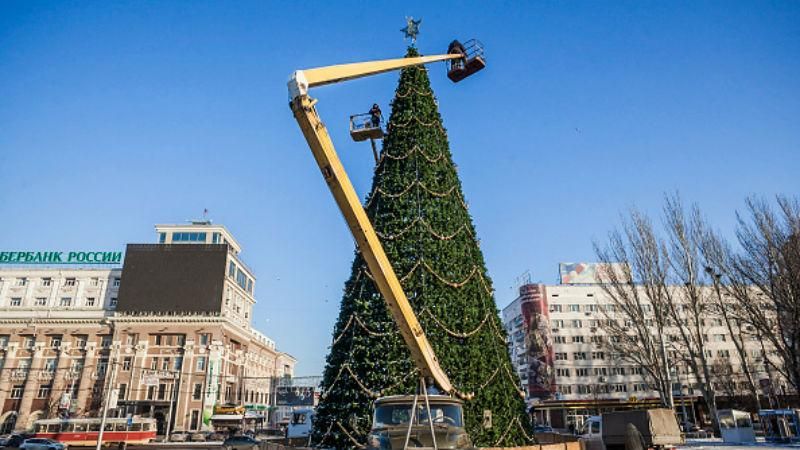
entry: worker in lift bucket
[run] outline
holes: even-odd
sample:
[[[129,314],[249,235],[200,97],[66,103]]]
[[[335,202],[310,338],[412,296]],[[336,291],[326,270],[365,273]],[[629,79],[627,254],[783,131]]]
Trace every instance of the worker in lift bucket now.
[[[379,128],[380,126],[381,118],[382,114],[379,106],[376,102],[369,111],[371,118],[371,124],[372,128]]]

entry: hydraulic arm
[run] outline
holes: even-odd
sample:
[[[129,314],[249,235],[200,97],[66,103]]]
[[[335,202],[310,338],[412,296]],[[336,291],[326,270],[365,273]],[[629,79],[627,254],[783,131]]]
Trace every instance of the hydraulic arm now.
[[[288,84],[291,108],[327,184],[350,230],[380,292],[384,298],[417,367],[422,377],[431,377],[440,390],[465,397],[453,387],[447,375],[440,366],[433,350],[410,304],[357,195],[343,167],[328,133],[315,108],[316,100],[307,95],[310,88],[326,85],[433,62],[464,58],[463,53],[394,59],[338,65],[295,71]]]

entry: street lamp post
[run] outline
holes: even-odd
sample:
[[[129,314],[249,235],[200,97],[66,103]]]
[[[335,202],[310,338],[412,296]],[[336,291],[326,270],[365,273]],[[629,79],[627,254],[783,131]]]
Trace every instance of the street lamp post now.
[[[115,345],[117,330],[114,321],[107,321],[112,331],[112,338],[110,343],[111,349],[109,353],[109,359],[106,368],[106,379],[102,404],[102,416],[96,446],[96,450],[101,450],[105,426],[108,413],[108,406],[113,392],[114,380],[116,374],[117,364],[116,357],[119,351],[115,352]],[[111,364],[110,373],[107,366]]]

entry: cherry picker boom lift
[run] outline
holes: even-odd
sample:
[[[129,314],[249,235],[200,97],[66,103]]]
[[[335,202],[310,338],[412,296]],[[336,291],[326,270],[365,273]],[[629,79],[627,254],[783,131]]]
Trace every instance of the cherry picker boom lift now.
[[[410,304],[340,160],[329,135],[315,108],[318,100],[309,96],[309,89],[410,67],[443,61],[448,62],[448,76],[454,81],[458,81],[483,68],[485,64],[480,46],[451,45],[448,54],[373,61],[338,65],[295,71],[288,82],[291,109],[331,192],[384,299],[420,374],[420,391],[418,395],[388,397],[376,400],[372,434],[369,439],[370,448],[407,448],[411,442],[415,447],[448,448],[466,448],[472,446],[463,429],[462,402],[451,395],[468,400],[472,394],[461,392],[455,388],[442,368]],[[413,420],[411,416],[416,414],[419,395],[424,398],[428,420],[429,439],[420,437],[419,432],[412,438]],[[379,419],[380,410],[399,406],[409,411],[409,421],[401,427],[394,426]],[[432,379],[437,388],[448,395],[427,396],[426,379]],[[436,426],[443,429],[434,432],[435,419],[431,414],[431,404],[441,406],[441,420]],[[461,428],[461,433],[455,433],[448,427]],[[467,54],[465,48],[479,49]],[[404,439],[398,439],[399,431],[403,431]],[[376,428],[376,424],[386,425]]]

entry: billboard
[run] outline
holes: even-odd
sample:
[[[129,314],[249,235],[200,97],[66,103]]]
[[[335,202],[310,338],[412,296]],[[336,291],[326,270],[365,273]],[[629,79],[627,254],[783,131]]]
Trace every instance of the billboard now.
[[[624,266],[620,263],[613,263],[609,264],[603,263],[590,263],[581,262],[577,263],[559,263],[560,284],[594,284],[607,282],[610,280],[609,273],[612,272],[616,273],[617,279],[624,279]]]
[[[228,251],[227,245],[221,244],[129,244],[126,251],[122,273],[122,281],[119,292],[117,312],[220,312],[222,308],[224,281]]]
[[[276,406],[314,406],[314,387],[304,386],[278,386],[276,390]]]

